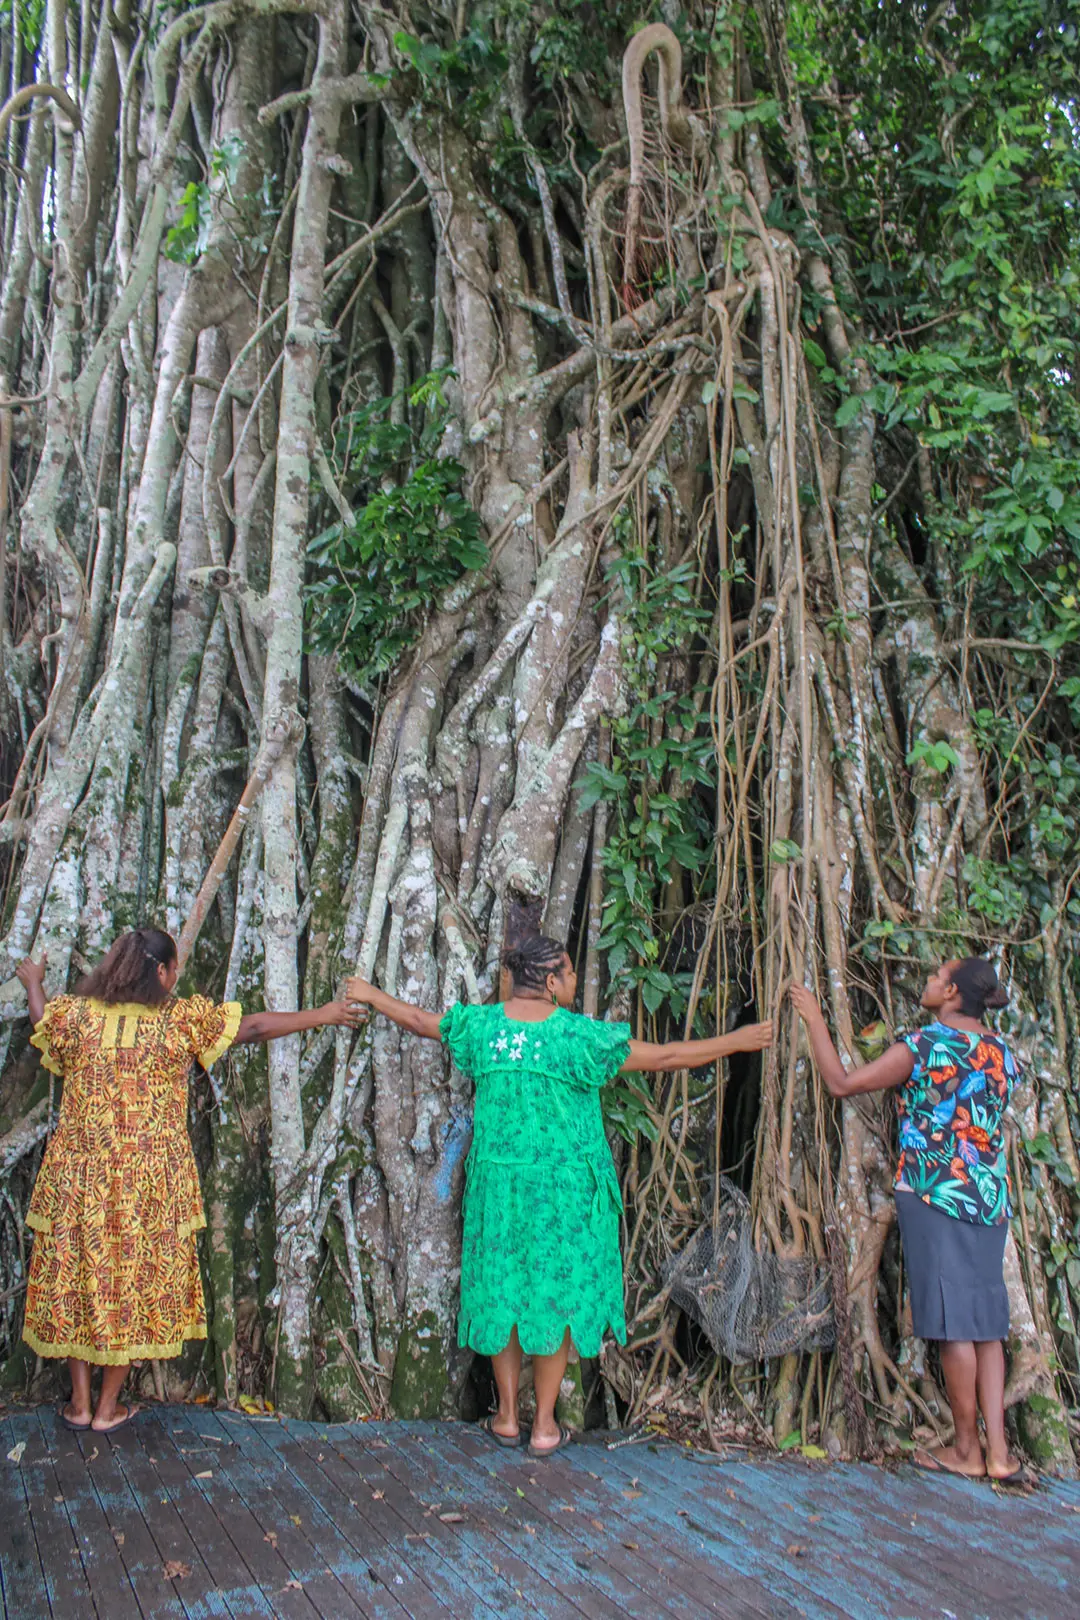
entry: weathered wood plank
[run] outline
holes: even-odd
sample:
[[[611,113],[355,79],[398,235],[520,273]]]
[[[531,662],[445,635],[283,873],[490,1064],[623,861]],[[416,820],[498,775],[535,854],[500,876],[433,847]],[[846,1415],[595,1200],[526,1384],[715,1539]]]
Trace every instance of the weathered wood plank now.
[[[586,1613],[597,1592],[618,1612],[645,1617],[677,1613],[641,1590],[606,1553],[611,1550],[604,1532],[589,1524],[590,1539],[579,1542],[566,1515],[547,1511],[547,1500],[541,1482],[545,1474],[556,1470],[556,1464],[528,1459],[524,1451],[502,1451],[479,1436],[471,1436],[462,1428],[425,1437],[422,1449],[432,1456],[443,1479],[452,1479],[460,1490],[469,1493],[477,1479],[486,1480],[504,1537],[514,1533],[526,1561],[537,1564],[561,1591],[573,1594],[576,1605]],[[418,1447],[413,1437],[401,1440],[399,1449]],[[461,1448],[476,1447],[469,1455]]]
[[[52,1409],[12,1413],[0,1425],[0,1605],[5,1620],[426,1620],[448,1615],[457,1620],[594,1620],[675,1620],[684,1615],[723,1620],[877,1620],[884,1616],[920,1620],[948,1609],[959,1620],[1062,1620],[1073,1613],[1080,1570],[1080,1489],[1051,1485],[1029,1497],[899,1469],[815,1466],[787,1459],[705,1458],[659,1442],[616,1446],[588,1437],[550,1461],[497,1449],[466,1424],[329,1425],[253,1422],[235,1413],[153,1407],[115,1437],[68,1434]],[[185,1567],[177,1579],[165,1575],[169,1563]]]
[[[85,1437],[64,1429],[52,1408],[40,1408],[38,1414],[38,1432],[43,1449],[51,1455],[56,1480],[76,1542],[94,1607],[99,1614],[106,1614],[113,1620],[143,1620],[138,1602],[115,1543],[109,1524],[88,1476],[81,1448]],[[106,1438],[94,1436],[90,1446],[110,1444]]]
[[[36,1501],[41,1492],[41,1469],[24,1472],[21,1464],[5,1460],[0,1465],[5,1471],[5,1498],[0,1507],[0,1587],[5,1613],[22,1616],[27,1620],[50,1620],[50,1607],[45,1575],[35,1533],[31,1496]],[[18,1432],[8,1419],[0,1422],[0,1456],[6,1459],[18,1442]],[[72,1556],[78,1562],[73,1539],[67,1536]]]
[[[358,1517],[385,1544],[391,1558],[377,1566],[389,1590],[399,1596],[411,1614],[418,1616],[449,1612],[487,1618],[502,1612],[486,1603],[474,1584],[474,1572],[460,1565],[445,1526],[434,1526],[424,1518],[424,1508],[409,1494],[385,1479],[381,1487],[365,1488],[366,1481],[348,1464],[340,1448],[347,1442],[343,1435],[334,1444],[321,1436],[328,1431],[291,1425],[263,1438],[285,1462],[284,1443],[286,1437],[293,1443],[286,1464],[315,1494],[324,1488],[319,1479],[330,1481],[343,1505],[341,1522],[355,1524]],[[400,1549],[401,1563],[395,1568],[394,1548]]]
[[[685,1541],[672,1541],[654,1521],[647,1536],[641,1536],[640,1526],[625,1515],[626,1501],[604,1481],[582,1480],[580,1472],[563,1466],[566,1459],[531,1460],[523,1453],[500,1453],[489,1466],[500,1470],[509,1485],[518,1488],[579,1545],[574,1561],[580,1569],[599,1560],[639,1587],[660,1616],[669,1608],[675,1613],[684,1612],[687,1601],[720,1620],[794,1620],[796,1611],[775,1606],[764,1607],[758,1584],[714,1567],[706,1583],[687,1565]],[[457,1448],[476,1466],[483,1466],[483,1440],[464,1429],[452,1435]]]
[[[131,1493],[133,1509],[143,1514],[165,1566],[180,1564],[188,1571],[174,1579],[175,1592],[191,1620],[217,1620],[232,1616],[234,1620],[272,1620],[273,1610],[264,1598],[217,1513],[190,1486],[190,1472],[164,1442],[159,1409],[154,1408],[139,1417],[130,1442],[116,1448]],[[228,1503],[222,1504],[227,1522]]]
[[[215,1478],[241,1501],[288,1565],[293,1579],[298,1580],[305,1594],[325,1620],[358,1620],[365,1616],[392,1616],[397,1620],[406,1612],[387,1594],[381,1601],[373,1591],[369,1575],[356,1558],[342,1559],[343,1538],[320,1504],[298,1489],[286,1468],[272,1472],[254,1467],[239,1445],[222,1443],[213,1462],[197,1451],[192,1458],[198,1472],[212,1467]],[[168,1441],[184,1453],[183,1437],[173,1425]],[[204,1444],[208,1436],[204,1419],[199,1424]],[[196,1438],[193,1426],[187,1437]]]

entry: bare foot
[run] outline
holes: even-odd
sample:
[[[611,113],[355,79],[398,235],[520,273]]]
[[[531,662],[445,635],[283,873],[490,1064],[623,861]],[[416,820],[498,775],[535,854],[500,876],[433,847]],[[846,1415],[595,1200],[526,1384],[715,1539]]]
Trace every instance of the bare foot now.
[[[89,1426],[92,1418],[92,1413],[89,1405],[85,1410],[76,1408],[73,1402],[69,1401],[62,1407],[62,1414],[65,1420],[74,1424]]]
[[[107,1433],[128,1423],[140,1408],[136,1405],[119,1405],[105,1418],[99,1413],[95,1415],[91,1425],[94,1432]]]
[[[492,1432],[504,1438],[514,1439],[519,1437],[519,1425],[516,1418],[507,1417],[500,1413],[496,1413],[489,1419]]]
[[[981,1450],[971,1453],[961,1454],[954,1445],[932,1448],[918,1448],[913,1454],[916,1465],[930,1472],[944,1472],[971,1478],[984,1478],[987,1470]]]
[[[554,1420],[550,1420],[546,1423],[534,1422],[531,1433],[530,1445],[533,1450],[539,1452],[557,1449],[562,1439],[562,1429]]]
[[[1022,1472],[1022,1465],[1019,1459],[1005,1451],[1000,1453],[988,1453],[986,1460],[986,1473],[991,1479],[996,1480],[1010,1479]]]

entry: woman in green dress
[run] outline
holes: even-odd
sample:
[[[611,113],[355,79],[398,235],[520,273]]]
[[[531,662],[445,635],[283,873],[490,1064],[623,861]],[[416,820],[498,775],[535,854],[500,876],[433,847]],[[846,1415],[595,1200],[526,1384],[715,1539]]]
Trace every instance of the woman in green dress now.
[[[772,1024],[756,1024],[713,1039],[654,1044],[632,1040],[627,1023],[602,1022],[571,1011],[578,980],[563,945],[536,935],[506,953],[504,960],[513,988],[505,1003],[455,1006],[441,1017],[394,998],[359,978],[350,979],[346,994],[419,1036],[444,1042],[458,1068],[475,1083],[474,1139],[466,1166],[459,1345],[492,1357],[499,1409],[482,1427],[499,1445],[519,1446],[518,1387],[523,1353],[532,1357],[536,1411],[528,1446],[531,1456],[548,1455],[571,1438],[555,1419],[555,1405],[572,1342],[583,1357],[597,1357],[605,1330],[625,1344],[622,1268],[619,1243],[620,1190],[602,1122],[600,1089],[620,1072],[664,1072],[705,1065],[735,1052],[760,1050],[772,1042]]]

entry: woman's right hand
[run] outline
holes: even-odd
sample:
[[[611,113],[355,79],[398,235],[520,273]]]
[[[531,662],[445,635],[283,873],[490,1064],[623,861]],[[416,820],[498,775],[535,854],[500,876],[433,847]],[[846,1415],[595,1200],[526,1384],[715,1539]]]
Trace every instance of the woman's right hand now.
[[[346,980],[345,993],[346,1001],[362,1004],[371,1004],[375,994],[375,988],[372,984],[361,977],[355,976]]]
[[[797,1014],[804,1023],[808,1023],[816,1016],[821,1018],[821,1007],[812,992],[803,986],[794,983],[789,986],[789,996]]]
[[[28,957],[22,960],[17,966],[15,971],[17,979],[28,991],[35,985],[43,985],[45,976],[47,960],[47,953],[43,951],[40,961],[36,962]]]
[[[760,1023],[742,1027],[733,1032],[738,1039],[738,1045],[733,1049],[745,1052],[754,1052],[770,1047],[774,1041],[773,1024],[771,1020]]]
[[[356,1028],[365,1025],[369,1016],[366,1009],[347,996],[343,999],[325,1004],[320,1010],[320,1021],[324,1027],[329,1026]]]

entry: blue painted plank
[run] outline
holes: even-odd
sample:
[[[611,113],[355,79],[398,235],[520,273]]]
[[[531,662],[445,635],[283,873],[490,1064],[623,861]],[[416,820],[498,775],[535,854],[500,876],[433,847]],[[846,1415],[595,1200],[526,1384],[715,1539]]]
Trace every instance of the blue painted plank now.
[[[1042,1508],[1031,1508],[1032,1498],[996,1493],[989,1485],[933,1476],[905,1467],[895,1471],[863,1465],[838,1465],[827,1470],[790,1459],[772,1464],[741,1465],[744,1478],[775,1466],[790,1483],[790,1489],[858,1524],[889,1527],[890,1534],[907,1541],[909,1565],[937,1573],[937,1589],[946,1584],[970,1598],[975,1612],[989,1612],[1007,1601],[1023,1614],[1040,1592],[1051,1613],[1076,1575],[1073,1548],[1054,1549],[1054,1536],[1067,1540],[1066,1528],[1058,1523],[1048,1536]],[[955,1555],[959,1531],[966,1546],[979,1549],[976,1557],[958,1562]],[[1022,1552],[1035,1562],[1026,1569]],[[881,1531],[875,1528],[875,1548]]]
[[[106,1518],[89,1479],[79,1447],[81,1437],[61,1427],[53,1407],[44,1407],[37,1410],[38,1445],[52,1457],[55,1476],[76,1541],[95,1608],[108,1614],[110,1620],[142,1620],[141,1611]]]
[[[223,1528],[238,1564],[247,1578],[241,1590],[248,1601],[260,1594],[271,1613],[283,1620],[320,1620],[317,1609],[303,1590],[289,1583],[296,1579],[276,1545],[276,1537],[267,1533],[243,1497],[208,1464],[212,1477],[209,1481],[197,1480],[174,1448],[169,1456],[167,1430],[155,1422],[154,1431],[159,1480],[166,1465],[170,1469],[168,1493],[183,1521],[200,1505],[209,1510],[209,1517]]]
[[[121,1436],[112,1442],[105,1436],[82,1435],[75,1439],[84,1461],[87,1488],[95,1495],[140,1608],[145,1620],[184,1620],[185,1610],[163,1570],[164,1561],[141,1514],[134,1505],[128,1482],[119,1464],[117,1450]],[[57,1438],[65,1431],[57,1424]]]
[[[558,1616],[579,1612],[588,1613],[590,1603],[601,1613],[610,1594],[593,1582],[583,1583],[580,1563],[573,1567],[564,1559],[551,1563],[538,1556],[535,1540],[542,1528],[532,1510],[516,1515],[521,1500],[501,1497],[485,1470],[471,1466],[464,1472],[455,1465],[444,1425],[433,1444],[425,1426],[414,1424],[397,1434],[390,1426],[384,1432],[391,1445],[379,1455],[387,1469],[430,1506],[438,1503],[442,1511],[461,1512],[465,1523],[455,1526],[456,1537],[480,1559],[484,1553],[498,1565],[500,1578],[507,1578],[530,1606],[531,1613]],[[357,1432],[353,1466],[363,1467],[366,1456],[363,1432]],[[631,1615],[641,1611],[630,1603],[622,1611]]]
[[[166,1564],[180,1564],[189,1571],[169,1583],[189,1620],[265,1620],[271,1613],[269,1606],[253,1606],[245,1589],[236,1582],[237,1567],[242,1568],[235,1555],[226,1562],[214,1557],[216,1520],[203,1521],[190,1505],[178,1500],[171,1486],[166,1459],[161,1459],[155,1440],[159,1431],[150,1411],[138,1415],[132,1428],[117,1435],[113,1446],[116,1463],[129,1491],[131,1516],[139,1515],[147,1526],[161,1560],[162,1578]]]
[[[346,1536],[366,1558],[390,1593],[401,1602],[413,1620],[430,1620],[431,1616],[445,1613],[489,1617],[496,1612],[483,1603],[430,1534],[427,1524],[415,1529],[411,1498],[401,1502],[389,1488],[379,1498],[362,1490],[354,1472],[347,1467],[329,1442],[319,1438],[325,1431],[314,1425],[258,1427],[254,1436],[315,1499],[323,1502]],[[295,1448],[285,1451],[287,1441]]]
[[[632,1477],[657,1479],[660,1486],[649,1493],[647,1510],[643,1511],[640,1500],[627,1504],[627,1512],[643,1535],[654,1518],[684,1536],[699,1558],[713,1559],[760,1582],[764,1591],[776,1591],[791,1605],[824,1620],[881,1620],[876,1609],[839,1603],[829,1592],[829,1583],[787,1549],[802,1542],[791,1532],[785,1536],[765,1517],[739,1511],[740,1504],[726,1497],[722,1505],[704,1503],[700,1491],[687,1493],[644,1445],[609,1451],[601,1446],[592,1471],[616,1472],[627,1481]],[[590,1471],[589,1446],[581,1446],[566,1454],[569,1465],[582,1473]]]
[[[752,1620],[756,1616],[784,1620],[795,1612],[762,1607],[760,1591],[750,1582],[701,1580],[701,1569],[688,1569],[684,1548],[653,1531],[644,1539],[621,1511],[626,1501],[603,1484],[582,1491],[580,1477],[569,1472],[562,1459],[530,1459],[525,1452],[497,1452],[467,1425],[442,1426],[437,1442],[444,1447],[450,1440],[469,1468],[484,1467],[513,1491],[522,1490],[530,1508],[544,1520],[546,1530],[574,1542],[573,1559],[578,1568],[604,1566],[619,1591],[627,1584],[635,1590],[635,1608],[649,1615],[682,1614],[689,1600],[718,1620]]]
[[[624,1608],[625,1597],[607,1565],[595,1561],[586,1573],[574,1559],[574,1547],[564,1531],[552,1525],[547,1536],[540,1536],[536,1506],[520,1487],[509,1485],[497,1464],[520,1454],[496,1451],[484,1492],[493,1510],[487,1521],[491,1531],[509,1551],[514,1552],[585,1616],[600,1614],[615,1618],[622,1612],[642,1614],[640,1599]],[[426,1446],[445,1478],[452,1478],[459,1489],[473,1494],[482,1486],[475,1467],[459,1453],[453,1460],[444,1434],[435,1441],[415,1434],[395,1441],[399,1450],[406,1444]]]
[[[273,1537],[275,1547],[319,1614],[332,1620],[356,1620],[363,1616],[387,1616],[400,1620],[404,1610],[391,1599],[379,1602],[365,1567],[354,1557],[349,1565],[342,1557],[343,1539],[322,1507],[295,1488],[286,1470],[275,1470],[273,1474],[253,1468],[236,1445],[221,1445],[211,1463],[204,1450],[208,1430],[201,1421],[202,1443],[198,1450],[184,1446],[184,1439],[195,1439],[194,1428],[163,1436],[163,1444],[174,1445],[181,1457],[190,1451],[194,1472],[213,1470],[214,1482],[194,1482],[208,1493],[226,1488],[244,1505],[264,1534]],[[219,1501],[216,1505],[221,1518],[228,1520],[228,1514]]]
[[[389,1502],[410,1527],[409,1535],[419,1538],[457,1570],[469,1588],[474,1613],[514,1616],[519,1620],[553,1612],[559,1595],[535,1582],[530,1571],[512,1557],[501,1556],[458,1500],[443,1501],[441,1511],[462,1514],[462,1523],[443,1522],[431,1508],[437,1494],[433,1481],[395,1465],[395,1452],[384,1430],[371,1434],[368,1425],[359,1425],[344,1434],[334,1429],[332,1441],[313,1436],[305,1451],[310,1455],[312,1445],[324,1454],[332,1444],[338,1461],[357,1476],[349,1487],[360,1502],[379,1499]],[[289,1424],[280,1440],[283,1452],[301,1443]],[[520,1596],[522,1579],[534,1581],[525,1598]]]
[[[0,1508],[0,1588],[4,1614],[12,1620],[49,1620],[50,1609],[44,1573],[35,1535],[28,1486],[36,1498],[40,1492],[41,1469],[24,1474],[21,1464],[6,1460],[17,1442],[15,1432],[9,1420],[0,1420],[0,1466],[4,1470],[5,1498]],[[72,1554],[76,1550],[69,1536]]]

